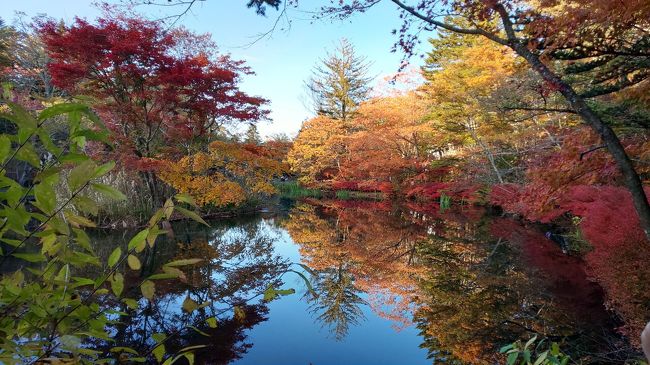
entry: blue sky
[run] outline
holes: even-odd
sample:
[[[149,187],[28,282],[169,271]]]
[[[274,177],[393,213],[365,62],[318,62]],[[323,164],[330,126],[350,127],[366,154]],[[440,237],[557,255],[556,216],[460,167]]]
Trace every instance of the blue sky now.
[[[198,4],[178,23],[196,32],[211,34],[223,53],[230,53],[236,59],[245,60],[257,75],[245,78],[241,88],[251,94],[262,96],[270,100],[271,121],[261,123],[258,128],[263,136],[283,132],[293,136],[298,130],[303,120],[313,115],[305,106],[304,80],[308,78],[314,65],[344,37],[354,44],[358,52],[372,62],[370,74],[379,80],[398,71],[402,54],[389,52],[396,38],[390,31],[400,25],[397,11],[391,2],[383,2],[364,14],[358,15],[349,21],[327,20],[313,21],[309,12],[319,5],[321,0],[303,0],[299,9],[289,9],[288,17],[293,21],[289,30],[276,29],[270,38],[264,38],[251,45],[256,36],[269,30],[275,21],[277,12],[269,10],[267,18],[256,15],[254,11],[246,8],[244,0],[208,0]],[[99,15],[99,10],[88,0],[22,0],[9,2],[0,9],[0,16],[10,23],[16,11],[23,11],[29,16],[44,13],[54,18],[70,21],[76,16],[92,19]],[[161,7],[143,6],[137,9],[151,18],[162,18]],[[410,63],[417,65],[421,64],[421,59],[415,56]],[[279,28],[286,27],[286,23],[280,23]],[[108,0],[114,3],[118,0]]]

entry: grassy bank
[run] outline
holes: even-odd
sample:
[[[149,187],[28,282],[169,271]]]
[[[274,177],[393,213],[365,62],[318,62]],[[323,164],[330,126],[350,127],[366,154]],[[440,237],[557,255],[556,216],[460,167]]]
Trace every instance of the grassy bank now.
[[[314,198],[318,199],[327,198],[334,198],[344,200],[361,199],[381,200],[385,198],[385,194],[378,192],[367,192],[348,190],[334,190],[309,188],[302,186],[296,181],[288,181],[286,182],[275,183],[275,187],[279,190],[280,197],[293,199],[302,198]]]

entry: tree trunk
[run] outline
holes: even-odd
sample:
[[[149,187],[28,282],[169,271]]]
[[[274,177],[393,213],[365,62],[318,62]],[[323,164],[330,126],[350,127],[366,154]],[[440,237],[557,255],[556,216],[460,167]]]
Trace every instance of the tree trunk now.
[[[472,137],[483,151],[492,167],[498,180],[501,185],[504,181],[498,168],[495,160],[494,156],[488,146],[483,143],[476,133],[470,122],[466,127],[466,128]]]
[[[515,52],[524,58],[542,77],[546,81],[556,86],[572,108],[602,139],[616,163],[625,180],[626,185],[632,196],[633,203],[638,215],[641,226],[648,241],[650,241],[650,206],[640,178],[634,168],[633,164],[620,141],[610,126],[603,122],[601,118],[593,111],[582,97],[568,84],[541,62],[538,56],[529,50],[526,45],[514,41],[510,46]]]
[[[489,6],[495,10],[501,20],[507,38],[503,38],[498,34],[488,32],[482,28],[467,29],[451,24],[438,21],[431,17],[419,12],[415,9],[406,5],[401,0],[390,0],[402,9],[421,20],[435,26],[441,27],[450,31],[461,34],[480,35],[510,48],[526,60],[533,69],[540,74],[545,81],[556,86],[575,112],[580,115],[584,122],[597,132],[609,150],[625,180],[626,185],[632,196],[633,203],[638,215],[641,227],[650,243],[650,205],[643,189],[643,185],[620,141],[612,129],[606,124],[601,119],[587,104],[583,98],[575,92],[572,87],[546,66],[540,59],[538,55],[534,53],[528,48],[527,41],[520,39],[516,36],[515,29],[507,9],[501,2],[495,1]]]
[[[142,172],[142,174],[149,190],[150,194],[151,194],[152,208],[156,209],[163,205],[162,198],[158,190],[157,178],[153,172],[148,171],[146,172]]]

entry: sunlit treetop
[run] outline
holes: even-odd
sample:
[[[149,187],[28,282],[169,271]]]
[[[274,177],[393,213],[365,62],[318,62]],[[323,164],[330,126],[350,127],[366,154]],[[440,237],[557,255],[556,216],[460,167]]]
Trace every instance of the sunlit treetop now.
[[[77,18],[70,26],[51,21],[40,24],[40,31],[51,59],[49,69],[54,84],[72,95],[87,95],[97,100],[95,107],[99,110],[113,133],[119,151],[136,158],[154,157],[166,147],[179,145],[208,134],[217,126],[229,123],[244,122],[252,123],[265,117],[268,112],[261,107],[267,100],[249,95],[239,89],[242,75],[251,74],[251,70],[240,61],[232,60],[228,55],[219,55],[208,36],[195,34],[183,29],[167,30],[159,23],[117,13],[100,18],[93,22]]]

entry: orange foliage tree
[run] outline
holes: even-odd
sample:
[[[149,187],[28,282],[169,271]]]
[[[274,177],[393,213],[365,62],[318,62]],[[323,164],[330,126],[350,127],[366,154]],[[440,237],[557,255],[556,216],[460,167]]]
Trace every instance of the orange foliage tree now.
[[[312,184],[317,181],[332,177],[339,171],[341,158],[345,151],[345,147],[342,142],[342,136],[346,135],[346,130],[342,121],[322,116],[318,116],[305,122],[294,142],[292,148],[288,153],[287,160],[293,172],[299,175],[299,182],[307,184]]]
[[[270,195],[277,192],[271,183],[271,177],[279,176],[288,171],[288,166],[276,158],[278,153],[275,149],[259,146],[233,143],[229,142],[215,141],[210,144],[207,152],[199,152],[192,155],[183,157],[177,161],[164,161],[160,173],[161,179],[180,192],[187,193],[194,197],[198,204],[218,206],[235,205],[242,203],[253,194]]]

